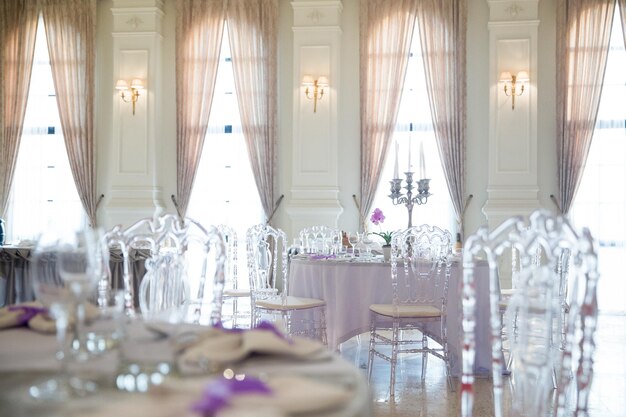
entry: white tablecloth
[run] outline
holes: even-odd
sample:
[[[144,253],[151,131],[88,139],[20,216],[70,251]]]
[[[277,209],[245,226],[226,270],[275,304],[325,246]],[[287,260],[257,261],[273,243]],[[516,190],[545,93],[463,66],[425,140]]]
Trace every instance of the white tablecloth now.
[[[117,355],[113,352],[94,361],[88,366],[90,374],[98,374],[103,381],[110,381],[98,394],[84,398],[78,398],[62,404],[39,403],[28,397],[28,387],[32,384],[43,380],[59,370],[59,365],[54,358],[56,342],[53,335],[44,335],[25,328],[0,330],[0,416],[58,417],[91,416],[105,417],[136,416],[162,417],[181,416],[199,416],[190,411],[191,402],[197,401],[206,382],[216,376],[170,377],[167,382],[169,388],[185,390],[185,396],[172,396],[173,400],[169,402],[163,391],[150,394],[121,392],[112,387],[117,368]],[[347,389],[350,393],[349,400],[333,410],[304,414],[302,416],[337,417],[369,416],[370,395],[366,379],[360,370],[334,353],[323,360],[302,361],[277,358],[259,357],[247,360],[238,365],[237,371],[249,374],[267,375],[282,378],[293,378],[328,383],[334,392],[340,389]],[[231,415],[227,412],[219,416],[227,417]]]
[[[392,303],[392,295],[390,264],[382,262],[352,262],[333,260],[313,260],[305,258],[295,258],[291,260],[289,276],[289,291],[291,295],[323,299],[327,302],[326,319],[328,344],[330,349],[337,349],[340,344],[359,334],[369,331],[370,321],[369,305],[377,303]],[[479,264],[475,273],[477,285],[477,324],[475,373],[480,374],[487,374],[491,368],[489,309],[488,265]],[[461,343],[462,339],[461,322],[462,307],[461,300],[462,267],[458,260],[452,263],[447,308],[447,331],[451,361],[451,371],[453,375],[461,375]]]

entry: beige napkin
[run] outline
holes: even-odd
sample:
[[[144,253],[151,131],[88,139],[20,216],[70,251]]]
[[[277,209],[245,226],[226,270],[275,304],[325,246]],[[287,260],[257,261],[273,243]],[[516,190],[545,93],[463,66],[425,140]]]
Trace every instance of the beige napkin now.
[[[305,413],[309,415],[317,415],[346,405],[355,395],[354,389],[339,382],[335,383],[327,378],[317,379],[313,376],[279,374],[266,376],[262,378],[272,391],[272,395],[246,394],[239,394],[229,398],[230,406],[219,411],[215,417],[255,416],[275,417]],[[128,416],[143,417],[199,417],[191,409],[192,405],[201,398],[202,392],[209,380],[202,378],[169,378],[163,385],[156,387],[147,393],[118,395],[114,400],[101,405],[96,409],[90,410],[89,415],[93,417]],[[75,413],[68,413],[71,417],[84,415],[84,408]]]
[[[185,374],[191,374],[211,371],[220,366],[241,361],[254,354],[283,357],[299,360],[308,360],[330,358],[330,353],[323,344],[317,341],[297,336],[286,338],[280,336],[271,331],[258,329],[252,329],[237,333],[223,331],[210,333],[184,348],[178,358],[179,369]]]
[[[43,305],[39,302],[33,301],[0,308],[0,330],[3,329],[12,328],[22,324],[20,318],[24,312],[19,309],[10,310],[10,307],[18,307],[23,306],[28,307],[43,308]],[[27,326],[32,330],[43,333],[56,333],[56,327],[55,320],[46,313],[39,313],[29,320]],[[99,309],[93,304],[87,303],[85,306],[85,315],[87,320],[91,320],[99,315]],[[70,319],[70,324],[73,323],[73,318]]]
[[[253,395],[238,395],[233,397],[231,403],[234,409],[247,406],[273,406],[289,414],[321,412],[336,408],[347,403],[355,393],[350,388],[340,384],[336,384],[326,380],[319,381],[311,377],[302,376],[297,374],[291,375],[272,375],[264,380],[273,393],[269,396]],[[227,409],[223,416],[228,415]]]

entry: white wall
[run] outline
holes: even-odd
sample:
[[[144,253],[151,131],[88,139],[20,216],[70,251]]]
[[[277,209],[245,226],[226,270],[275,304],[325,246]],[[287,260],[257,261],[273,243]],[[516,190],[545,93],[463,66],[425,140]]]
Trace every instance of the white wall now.
[[[487,198],[489,133],[490,119],[489,93],[496,81],[489,79],[489,8],[486,0],[468,0],[467,65],[467,176],[466,191],[475,195],[466,213],[466,234],[487,222],[482,210]],[[357,230],[358,214],[351,195],[359,193],[360,180],[358,58],[358,0],[342,0],[341,33],[338,89],[333,90],[336,98],[339,205],[343,208],[336,225],[345,230]],[[114,114],[119,100],[114,90],[113,45],[111,8],[148,2],[160,7],[161,0],[114,0],[99,0],[98,5],[98,99],[97,103],[98,177],[99,192],[105,193],[105,200],[98,213],[100,223],[107,228],[134,215],[129,201],[128,216],[112,215],[108,207],[113,189],[111,169],[114,155],[111,144],[116,142]],[[170,195],[176,193],[175,64],[174,52],[175,34],[175,4],[173,0],[165,0],[162,4],[162,17],[159,78],[160,85],[147,87],[154,95],[155,116],[152,120],[157,159],[154,175],[146,186],[161,189],[161,202],[167,211],[173,211]],[[539,200],[544,207],[553,208],[548,196],[556,191],[555,136],[555,1],[544,0],[539,2],[538,59],[538,74],[530,74],[537,91],[537,116]],[[291,203],[293,134],[294,130],[294,86],[299,84],[299,74],[294,74],[294,57],[293,10],[290,0],[280,0],[278,83],[279,123],[278,195],[285,194],[285,199],[275,217],[277,225],[288,231],[290,223],[287,211]],[[148,105],[141,97],[138,106]]]

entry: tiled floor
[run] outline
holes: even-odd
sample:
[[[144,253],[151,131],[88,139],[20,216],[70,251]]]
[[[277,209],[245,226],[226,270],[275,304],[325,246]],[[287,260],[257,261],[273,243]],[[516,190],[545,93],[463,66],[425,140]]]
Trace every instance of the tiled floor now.
[[[397,370],[396,397],[394,404],[389,401],[389,363],[376,359],[371,383],[373,403],[372,408],[372,417],[392,416],[397,417],[434,417],[459,416],[459,389],[452,393],[447,389],[444,369],[440,361],[434,358],[429,359],[427,376],[425,386],[421,385],[419,374],[420,370],[420,359],[416,356],[406,356],[399,361]],[[595,355],[594,376],[590,401],[590,417],[626,417],[626,315],[601,315],[596,336],[597,347]],[[491,398],[491,389],[490,380],[486,378],[477,380],[474,416],[485,417],[493,416]],[[360,345],[355,338],[342,345],[342,356],[348,360],[352,361],[366,373],[367,359],[367,335],[362,335]]]

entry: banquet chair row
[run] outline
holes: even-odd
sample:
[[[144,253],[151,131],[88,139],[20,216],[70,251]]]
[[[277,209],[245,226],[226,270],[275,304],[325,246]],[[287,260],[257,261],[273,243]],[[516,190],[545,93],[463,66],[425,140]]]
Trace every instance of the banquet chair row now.
[[[193,317],[193,321],[199,322],[201,318],[208,324],[215,324],[221,322],[221,309],[224,284],[224,265],[226,258],[226,248],[224,235],[214,226],[205,227],[190,218],[182,219],[174,214],[166,214],[159,217],[143,219],[125,229],[119,225],[104,234],[102,243],[113,250],[119,250],[123,259],[124,308],[128,315],[133,316],[139,314],[134,303],[137,298],[142,316],[173,322],[181,312],[181,307],[185,307]],[[136,278],[133,274],[130,254],[131,250],[140,250],[148,252],[146,258],[146,272],[138,286],[138,294],[135,294]],[[190,280],[190,275],[197,278]]]
[[[238,284],[237,251],[237,234],[232,228],[225,225],[204,227],[194,220],[169,214],[158,217],[141,220],[125,229],[117,226],[105,234],[103,239],[110,248],[120,251],[123,259],[123,284],[125,291],[125,309],[130,316],[138,314],[135,303],[138,298],[141,315],[168,321],[179,320],[182,309],[185,320],[203,324],[215,325],[230,322],[233,327],[248,327],[257,325],[262,320],[280,321],[283,328],[291,334],[301,334],[326,342],[325,301],[288,296],[287,244],[285,232],[267,225],[252,226],[247,232],[246,241],[249,288],[240,288]],[[146,274],[141,280],[137,295],[135,289],[139,277],[134,276],[129,253],[134,250],[146,250]],[[250,305],[249,310],[239,308],[241,304]]]
[[[494,417],[531,415],[586,416],[589,395],[593,374],[594,335],[597,321],[597,306],[596,289],[599,276],[595,243],[588,229],[575,230],[564,217],[555,215],[545,210],[538,210],[526,217],[517,216],[507,220],[490,233],[485,226],[466,239],[463,255],[463,365],[461,403],[461,416],[466,417],[474,416],[474,377],[476,306],[474,267],[479,260],[486,259],[489,265],[491,342],[491,373],[493,392]],[[514,290],[508,294],[506,309],[502,315],[502,297],[497,269],[503,264],[502,259],[513,250],[515,258]],[[501,328],[503,319],[509,329],[508,339],[510,354],[510,389],[505,390],[505,386]]]

